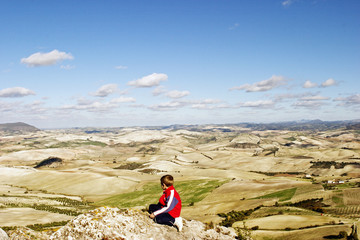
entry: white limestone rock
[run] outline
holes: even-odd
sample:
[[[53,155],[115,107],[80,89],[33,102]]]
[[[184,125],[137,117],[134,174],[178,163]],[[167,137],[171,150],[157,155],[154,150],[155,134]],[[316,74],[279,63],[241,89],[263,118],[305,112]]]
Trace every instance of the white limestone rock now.
[[[197,221],[190,221],[184,220],[184,226],[182,232],[177,232],[177,228],[157,224],[149,218],[147,214],[133,210],[120,210],[117,208],[112,208],[102,207],[76,217],[65,226],[59,229],[58,231],[51,235],[50,239],[57,240],[84,239],[136,239],[140,240],[151,239],[177,240],[190,239],[199,240],[208,239],[206,240],[214,239],[224,240],[231,239],[235,239],[235,233],[233,230],[219,226],[214,229],[205,230],[205,224]]]
[[[9,240],[9,238],[7,234],[4,230],[0,228],[0,240]]]

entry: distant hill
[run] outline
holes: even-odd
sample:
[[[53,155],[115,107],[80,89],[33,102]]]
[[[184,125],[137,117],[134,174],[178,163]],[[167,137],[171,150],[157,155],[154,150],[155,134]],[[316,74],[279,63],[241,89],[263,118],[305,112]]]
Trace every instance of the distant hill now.
[[[36,132],[41,130],[37,128],[28,124],[22,122],[18,122],[16,123],[8,123],[0,124],[0,132],[4,132],[10,134],[17,134],[21,133]]]
[[[360,125],[359,120],[339,121],[332,121],[310,120],[303,120],[299,121],[278,122],[270,123],[248,123],[226,124],[200,125],[174,125],[159,127],[147,127],[153,129],[171,129],[175,130],[184,129],[198,131],[218,131],[229,132],[234,130],[230,129],[233,127],[238,128],[245,128],[245,129],[262,131],[267,130],[279,130],[302,131],[321,131],[341,129],[354,130],[359,130]]]

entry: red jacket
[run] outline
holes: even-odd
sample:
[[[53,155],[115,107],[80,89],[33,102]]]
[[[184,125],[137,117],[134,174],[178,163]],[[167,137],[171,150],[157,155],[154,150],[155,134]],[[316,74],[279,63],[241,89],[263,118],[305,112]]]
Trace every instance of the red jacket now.
[[[155,216],[164,213],[169,213],[172,217],[176,218],[180,216],[181,208],[181,200],[179,195],[172,185],[165,190],[164,191],[162,196],[160,197],[159,202],[163,207],[159,210],[153,213]]]

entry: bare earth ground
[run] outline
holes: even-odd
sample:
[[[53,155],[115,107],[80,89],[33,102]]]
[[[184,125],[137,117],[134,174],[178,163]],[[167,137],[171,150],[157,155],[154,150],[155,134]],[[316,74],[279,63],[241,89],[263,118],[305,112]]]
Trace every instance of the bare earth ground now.
[[[282,240],[297,240],[301,239],[312,240],[327,239],[321,236],[336,236],[341,231],[346,231],[348,235],[351,231],[350,225],[339,225],[337,226],[327,226],[300,230],[284,231],[269,231],[259,230],[252,233],[252,238],[259,240],[271,239]]]
[[[51,213],[44,211],[40,211],[30,208],[8,208],[4,209],[0,209],[0,226],[24,226],[28,225],[45,223],[52,222],[56,222],[68,220],[72,219],[73,217],[55,213]]]
[[[360,135],[354,131],[303,132],[279,131],[246,131],[235,128],[230,132],[187,130],[152,130],[137,128],[129,128],[88,134],[80,129],[43,131],[24,135],[8,136],[0,136],[0,219],[6,219],[6,223],[0,220],[0,226],[10,226],[68,220],[71,216],[54,212],[35,210],[33,204],[37,201],[53,207],[75,211],[85,211],[87,207],[78,209],[75,203],[63,204],[60,199],[66,198],[82,202],[95,202],[118,194],[136,191],[149,182],[158,182],[160,177],[165,174],[172,174],[176,181],[190,181],[198,179],[220,179],[228,182],[207,193],[205,198],[188,206],[183,206],[182,216],[188,219],[219,223],[222,219],[216,214],[252,209],[261,205],[270,207],[282,202],[279,197],[257,198],[262,196],[283,190],[297,188],[288,201],[293,203],[313,198],[323,198],[331,212],[325,216],[301,214],[297,215],[286,214],[246,219],[246,225],[250,227],[259,226],[259,230],[253,231],[254,236],[286,236],[290,238],[298,233],[304,234],[317,232],[324,234],[326,227],[316,227],[311,229],[295,230],[288,232],[268,231],[274,229],[297,228],[312,225],[323,225],[331,221],[349,223],[356,221],[360,216],[360,185],[356,185],[360,176],[360,150]],[[340,167],[313,167],[313,161],[340,162],[350,163]],[[40,162],[49,157],[59,157],[63,163],[34,168]],[[345,181],[331,189],[324,190],[323,183],[330,181]],[[334,227],[331,231],[340,232],[334,229],[349,229],[348,224]],[[238,222],[234,226],[241,227],[242,223]],[[48,198],[59,198],[54,201]]]
[[[264,230],[276,230],[288,228],[296,229],[297,228],[301,228],[319,225],[327,225],[333,221],[337,224],[342,219],[328,216],[300,215],[302,216],[294,215],[274,215],[276,216],[262,217],[264,218],[253,219],[245,221],[247,227],[251,228],[257,226]],[[237,222],[232,226],[237,227],[243,227],[243,222]]]

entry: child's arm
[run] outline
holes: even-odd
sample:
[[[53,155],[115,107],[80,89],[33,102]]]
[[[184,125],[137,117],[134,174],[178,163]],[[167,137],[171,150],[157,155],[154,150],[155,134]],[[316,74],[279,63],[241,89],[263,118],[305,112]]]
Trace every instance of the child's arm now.
[[[157,211],[153,212],[154,216],[156,216],[162,213],[166,213],[169,212],[177,205],[178,201],[174,196],[174,191],[176,191],[172,189],[171,191],[170,189],[170,193],[169,200],[166,205],[166,206]]]

